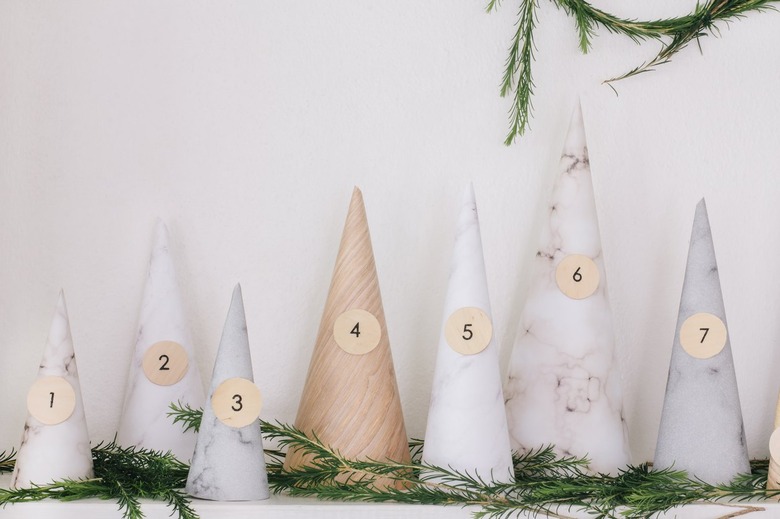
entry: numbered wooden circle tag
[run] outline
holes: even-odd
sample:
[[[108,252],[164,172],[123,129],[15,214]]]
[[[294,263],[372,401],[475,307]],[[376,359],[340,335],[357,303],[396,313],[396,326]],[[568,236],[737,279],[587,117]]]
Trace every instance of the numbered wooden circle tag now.
[[[143,359],[143,370],[147,378],[156,385],[167,386],[175,384],[180,381],[187,372],[189,363],[187,354],[184,348],[178,343],[171,341],[161,341],[152,345],[145,353]]]
[[[27,400],[27,407],[30,414],[41,423],[48,425],[55,425],[63,422],[71,416],[75,408],[76,398],[75,391],[69,382],[62,377],[54,376],[48,376],[39,379],[33,384],[28,393]]]
[[[488,345],[492,337],[492,324],[490,318],[481,309],[473,307],[465,307],[457,310],[450,315],[445,325],[445,337],[450,347],[455,351],[464,355],[472,355],[483,351]]]
[[[252,381],[242,378],[230,378],[221,383],[214,392],[211,399],[211,405],[216,417],[227,426],[235,428],[241,428],[254,422],[259,418],[262,405],[262,399],[260,391]]]
[[[769,443],[770,459],[775,463],[780,462],[780,428],[776,428],[770,437]]]
[[[720,353],[725,346],[727,338],[727,330],[725,324],[717,316],[707,313],[697,313],[686,319],[681,328],[680,333],[680,342],[684,350],[690,355],[699,359],[705,359],[710,358]]]
[[[356,355],[363,355],[373,350],[379,343],[382,333],[380,324],[376,317],[369,312],[361,309],[352,309],[343,313],[336,318],[333,329],[333,337],[341,349],[348,353]]]
[[[569,255],[562,259],[556,270],[556,281],[558,286],[562,293],[571,298],[577,300],[584,299],[590,296],[597,290],[600,280],[600,274],[597,266],[591,258],[583,255]]]

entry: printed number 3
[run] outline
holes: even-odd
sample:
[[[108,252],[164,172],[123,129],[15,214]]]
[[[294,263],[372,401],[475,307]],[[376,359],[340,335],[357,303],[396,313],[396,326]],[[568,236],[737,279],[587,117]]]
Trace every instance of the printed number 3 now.
[[[238,412],[242,410],[243,409],[242,398],[240,394],[236,394],[232,397],[235,402],[235,403],[231,408],[233,411]]]
[[[473,331],[469,328],[472,326],[472,323],[468,323],[464,325],[462,338],[467,341],[472,339],[473,335]]]

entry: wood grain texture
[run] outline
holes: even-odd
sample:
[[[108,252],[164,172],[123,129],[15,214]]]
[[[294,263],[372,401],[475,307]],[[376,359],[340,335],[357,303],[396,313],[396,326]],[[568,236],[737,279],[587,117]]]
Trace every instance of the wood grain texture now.
[[[385,319],[367,220],[361,192],[355,187],[352,197],[334,270],[333,276],[298,411],[295,425],[309,435],[313,433],[326,444],[348,457],[356,459],[391,460],[409,462],[410,456]],[[372,351],[362,355],[354,355],[346,352],[338,346],[333,336],[334,322],[339,315],[350,309],[362,309],[374,315],[382,328],[379,343]],[[285,460],[285,468],[289,469],[306,464],[309,460],[298,452],[291,449]],[[376,484],[382,486],[395,484],[389,479]]]

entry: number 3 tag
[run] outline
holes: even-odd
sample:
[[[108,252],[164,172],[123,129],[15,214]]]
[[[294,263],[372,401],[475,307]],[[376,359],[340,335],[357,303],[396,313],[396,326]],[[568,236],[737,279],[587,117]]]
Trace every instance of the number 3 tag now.
[[[492,337],[492,323],[486,313],[479,308],[471,307],[464,307],[453,312],[447,320],[444,331],[447,342],[454,351],[464,355],[472,355],[483,351],[488,345]]]
[[[188,357],[186,352],[181,345],[173,341],[160,341],[149,347],[144,355],[142,364],[143,370],[147,378],[156,385],[167,386],[175,384],[181,380],[188,370]]]
[[[221,383],[215,390],[211,399],[211,405],[216,417],[224,424],[233,428],[239,428],[249,425],[259,418],[262,405],[262,399],[260,391],[254,383],[244,378],[230,378]]]

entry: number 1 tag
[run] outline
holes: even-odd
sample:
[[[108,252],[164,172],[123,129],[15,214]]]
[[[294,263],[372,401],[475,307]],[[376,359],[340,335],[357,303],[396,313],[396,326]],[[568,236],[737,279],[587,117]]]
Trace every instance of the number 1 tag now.
[[[447,342],[454,351],[464,355],[471,355],[479,353],[487,347],[492,337],[492,322],[485,312],[478,308],[472,307],[464,307],[453,312],[447,320],[444,331]]]
[[[149,347],[144,355],[142,364],[143,370],[147,378],[156,385],[167,386],[175,384],[183,378],[188,369],[188,357],[186,352],[181,345],[173,341],[160,341]]]
[[[233,428],[239,428],[249,425],[259,418],[262,405],[261,393],[255,384],[249,380],[235,377],[225,380],[215,390],[211,399],[212,408],[216,417],[224,424]]]
[[[76,398],[74,389],[68,381],[62,377],[54,376],[39,378],[30,388],[27,398],[27,407],[30,414],[41,423],[48,425],[55,425],[63,422],[71,416],[75,408],[75,402]]]

